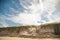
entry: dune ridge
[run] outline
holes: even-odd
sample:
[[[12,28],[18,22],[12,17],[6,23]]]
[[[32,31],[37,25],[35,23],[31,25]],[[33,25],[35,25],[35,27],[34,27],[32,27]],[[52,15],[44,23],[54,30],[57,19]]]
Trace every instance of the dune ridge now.
[[[60,28],[60,24],[47,24],[45,25],[41,25],[37,26],[31,25],[33,26],[18,26],[12,27],[0,28],[0,37],[5,37],[3,36],[10,37],[18,37],[31,38],[60,38]],[[57,30],[58,28],[59,30]]]

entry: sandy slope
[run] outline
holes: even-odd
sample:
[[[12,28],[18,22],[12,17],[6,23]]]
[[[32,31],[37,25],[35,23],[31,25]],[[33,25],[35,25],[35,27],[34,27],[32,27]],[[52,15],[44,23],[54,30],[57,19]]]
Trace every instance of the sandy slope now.
[[[24,37],[21,39],[26,38],[60,38],[60,23],[56,24],[49,24],[37,26],[31,25],[33,26],[18,26],[20,27],[16,26],[12,27],[0,28],[0,37],[21,37],[19,38]]]
[[[0,37],[0,40],[60,40],[60,39],[56,38],[46,38],[36,39],[28,38],[24,38],[12,37]]]

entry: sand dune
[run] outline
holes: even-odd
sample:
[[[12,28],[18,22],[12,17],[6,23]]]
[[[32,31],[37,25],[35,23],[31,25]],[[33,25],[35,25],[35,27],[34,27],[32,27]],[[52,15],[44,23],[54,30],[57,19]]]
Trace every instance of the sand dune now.
[[[60,23],[58,24],[49,24],[36,26],[18,26],[12,27],[0,28],[0,37],[5,37],[3,36],[8,37],[17,37],[30,38],[60,38]]]

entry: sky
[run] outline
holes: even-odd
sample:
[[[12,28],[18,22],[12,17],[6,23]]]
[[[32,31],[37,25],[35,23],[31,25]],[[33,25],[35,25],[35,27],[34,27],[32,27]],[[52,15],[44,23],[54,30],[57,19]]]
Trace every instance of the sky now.
[[[4,27],[17,26],[31,25],[39,25],[53,22],[60,22],[60,0],[0,0],[0,27]]]

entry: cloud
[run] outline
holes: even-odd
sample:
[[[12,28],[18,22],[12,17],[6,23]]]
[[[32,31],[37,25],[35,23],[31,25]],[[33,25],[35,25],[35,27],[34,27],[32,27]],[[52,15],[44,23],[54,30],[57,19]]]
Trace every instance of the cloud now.
[[[36,25],[37,24],[38,25],[37,21],[40,20],[38,15],[34,14],[33,14],[21,13],[23,14],[19,14],[19,15],[12,18],[12,22],[13,21],[17,23],[21,23],[25,25]]]
[[[1,16],[0,17],[0,27],[8,27],[8,25],[5,21],[5,17]]]
[[[18,15],[17,16],[14,16],[8,19],[7,19],[12,21],[16,23],[20,23],[21,24],[22,23],[23,25],[40,25],[42,21],[43,23],[47,23],[45,20],[42,20],[43,17],[42,14],[49,20],[48,22],[55,22],[56,21],[56,18],[55,17],[53,17],[54,15],[51,14],[56,10],[56,7],[55,7],[57,5],[58,1],[57,0],[45,0],[45,1],[42,1],[42,0],[29,0],[27,1],[27,0],[20,0],[20,4],[21,4],[21,6],[23,6],[25,8],[23,12],[17,13]],[[48,12],[46,14],[44,12]],[[60,20],[59,18],[57,19]],[[38,23],[39,20],[39,23]],[[42,16],[42,18],[41,17]],[[48,13],[48,14],[47,14]],[[44,14],[45,14],[45,15]],[[59,17],[60,17],[60,16]]]

